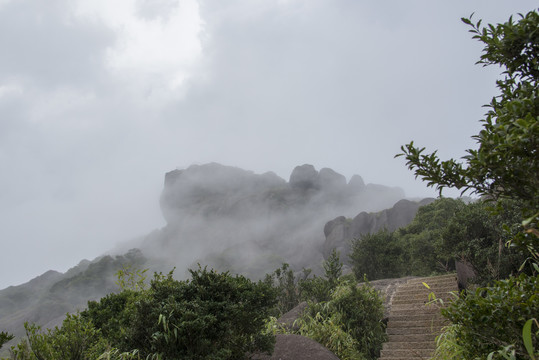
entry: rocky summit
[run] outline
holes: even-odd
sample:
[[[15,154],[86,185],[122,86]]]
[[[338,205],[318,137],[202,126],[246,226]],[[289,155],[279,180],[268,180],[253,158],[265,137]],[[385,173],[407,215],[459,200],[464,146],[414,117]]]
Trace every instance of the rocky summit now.
[[[324,258],[326,238],[323,231],[326,221],[340,215],[350,217],[362,211],[379,211],[391,206],[404,197],[402,189],[365,183],[359,175],[354,175],[348,182],[344,176],[326,167],[319,171],[309,164],[298,166],[293,170],[288,181],[271,172],[259,174],[233,167],[210,163],[172,171],[166,174],[165,183],[160,202],[167,226],[158,233],[150,237],[143,246],[144,253],[153,253],[152,257],[165,258],[173,257],[177,261],[191,265],[199,262],[219,269],[242,273],[256,278],[286,262],[301,268],[320,264]]]

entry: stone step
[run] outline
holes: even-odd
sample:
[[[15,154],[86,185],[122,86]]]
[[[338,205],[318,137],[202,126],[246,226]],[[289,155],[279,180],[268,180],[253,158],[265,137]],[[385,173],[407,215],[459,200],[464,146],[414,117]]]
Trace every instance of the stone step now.
[[[431,281],[435,281],[450,280],[452,279],[456,281],[457,277],[457,273],[450,273],[448,274],[432,276],[422,277],[413,278],[408,280],[407,283],[416,283]]]
[[[409,357],[413,358],[422,357],[427,357],[427,358],[432,356],[434,352],[432,349],[392,349],[388,350],[381,350],[381,358],[387,357],[404,358]]]
[[[432,326],[417,327],[403,328],[387,328],[385,332],[389,335],[399,335],[416,334],[433,335],[431,334],[439,335],[443,326],[444,325],[434,325]]]
[[[429,306],[424,305],[416,306],[411,306],[407,305],[405,306],[392,307],[390,313],[389,317],[398,316],[414,315],[421,316],[419,315],[432,316],[436,316],[440,315],[441,317],[440,307],[433,306],[429,305]]]
[[[390,317],[387,327],[388,329],[393,328],[402,328],[425,327],[429,327],[434,326],[438,327],[448,325],[449,321],[443,318],[439,318],[422,320],[396,320]]]
[[[437,313],[429,312],[424,312],[416,313],[406,312],[402,314],[391,314],[388,321],[420,321],[441,320],[445,320],[441,313],[435,312]]]
[[[395,292],[395,296],[404,296],[435,293],[433,294],[448,294],[453,292],[457,292],[457,288],[453,286],[435,287],[429,289],[425,287],[414,286],[414,287],[401,288]]]
[[[407,349],[411,348],[424,349],[433,349],[433,351],[436,347],[436,343],[433,341],[423,341],[421,342],[392,342],[384,343],[383,345],[383,349]]]
[[[429,298],[428,294],[423,294],[420,296],[396,296],[394,297],[392,302],[391,303],[392,305],[396,304],[400,304],[408,302],[415,302],[426,303],[434,301],[438,301],[442,300],[445,304],[445,302],[453,301],[454,297],[450,295],[436,296],[436,298],[432,299],[429,300]]]
[[[437,303],[428,304],[424,303],[412,303],[410,304],[392,304],[390,315],[390,317],[393,311],[397,312],[405,311],[418,313],[431,311],[432,312],[439,312],[442,307]]]
[[[407,296],[418,296],[423,295],[427,296],[432,293],[437,296],[444,295],[449,295],[453,296],[452,294],[458,295],[458,292],[454,289],[450,288],[438,289],[430,289],[423,288],[425,289],[406,289],[395,292],[394,297]]]
[[[433,334],[432,333],[428,334],[388,334],[388,342],[425,342],[430,341],[435,342],[437,334]]]
[[[442,328],[449,323],[441,314],[440,309],[455,298],[451,293],[457,291],[457,283],[455,274],[441,276],[418,278],[412,279],[397,288],[392,300],[386,332],[388,336],[388,342],[383,345],[380,360],[395,360],[428,359],[433,355],[436,346],[435,339],[442,332]],[[434,293],[437,299],[442,300],[429,303],[429,293]],[[424,283],[428,284],[429,288],[425,287]]]
[[[408,283],[404,284],[399,288],[402,289],[414,288],[419,289],[423,288],[426,289],[432,289],[448,287],[451,288],[458,288],[457,284],[458,283],[454,280],[450,281],[440,281],[430,282]],[[427,286],[424,285],[426,284]]]

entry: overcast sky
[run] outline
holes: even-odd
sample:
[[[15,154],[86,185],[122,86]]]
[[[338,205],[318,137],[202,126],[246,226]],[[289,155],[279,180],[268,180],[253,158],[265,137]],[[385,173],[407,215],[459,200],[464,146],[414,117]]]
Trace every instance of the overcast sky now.
[[[212,161],[260,172],[273,171],[287,180],[294,166],[310,162],[318,169],[327,166],[348,177],[358,173],[368,182],[402,187],[408,196],[430,196],[434,195],[406,169],[403,159],[393,159],[401,146],[411,140],[446,157],[461,157],[465,148],[476,147],[470,137],[479,131],[485,105],[495,93],[494,81],[501,70],[474,65],[482,48],[459,19],[474,12],[486,22],[504,22],[512,13],[532,11],[537,1],[484,1],[234,0],[227,1],[163,0],[0,0],[0,288],[22,283],[50,269],[65,271],[84,258],[93,259],[118,243],[165,225],[157,204],[166,171]]]

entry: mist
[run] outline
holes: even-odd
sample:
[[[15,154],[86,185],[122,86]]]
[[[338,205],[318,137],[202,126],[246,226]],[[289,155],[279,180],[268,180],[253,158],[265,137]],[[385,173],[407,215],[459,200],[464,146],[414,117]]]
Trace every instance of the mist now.
[[[109,252],[119,243],[152,234],[161,236],[171,226],[163,219],[159,202],[165,172],[215,161],[261,174],[271,170],[286,183],[296,165],[311,164],[317,169],[331,168],[349,179],[359,173],[365,182],[404,189],[404,196],[418,198],[436,195],[406,169],[402,159],[393,159],[401,146],[411,140],[446,157],[459,157],[475,145],[470,137],[479,131],[479,122],[494,91],[499,69],[474,66],[481,53],[480,44],[472,40],[460,18],[474,13],[485,22],[504,22],[510,15],[536,8],[535,1],[459,1],[441,4],[428,1],[371,3],[344,1],[232,1],[228,2],[124,0],[120,1],[54,0],[44,3],[34,0],[0,0],[0,190],[0,246],[0,289],[22,283],[51,269],[64,272],[84,259],[91,259]],[[219,250],[243,246],[240,241],[208,230],[207,237],[222,237]],[[246,236],[268,225],[252,221],[241,230]],[[180,231],[194,230],[200,220],[194,216]],[[192,244],[194,259],[207,251]],[[283,220],[277,212],[274,225]],[[333,216],[332,210],[323,210],[324,215]],[[284,258],[296,258],[293,250]],[[308,238],[309,228],[299,238]],[[234,222],[222,226],[235,229]]]
[[[261,278],[284,263],[288,263],[296,270],[311,268],[318,274],[325,256],[323,252],[324,236],[324,225],[335,217],[344,215],[351,218],[363,211],[379,211],[392,206],[405,195],[402,189],[364,183],[360,175],[354,175],[349,181],[342,175],[328,168],[318,170],[308,164],[297,166],[286,181],[270,171],[263,174],[215,163],[211,163],[175,170],[167,173],[161,199],[161,206],[167,225],[159,231],[152,233],[140,244],[140,248],[149,259],[151,266],[159,269],[176,267],[180,274],[188,268],[196,267],[198,263],[224,271],[243,274],[252,278]]]

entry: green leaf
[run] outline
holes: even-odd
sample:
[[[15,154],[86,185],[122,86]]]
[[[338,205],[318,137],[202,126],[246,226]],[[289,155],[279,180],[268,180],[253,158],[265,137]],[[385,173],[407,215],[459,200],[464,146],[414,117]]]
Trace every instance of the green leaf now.
[[[533,322],[536,319],[530,319],[528,320],[527,320],[523,328],[522,335],[524,344],[526,349],[532,360],[535,360],[534,351],[531,334],[531,330]]]

